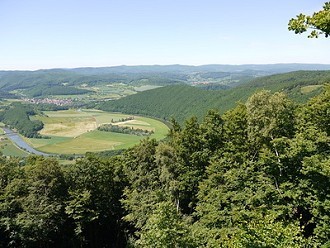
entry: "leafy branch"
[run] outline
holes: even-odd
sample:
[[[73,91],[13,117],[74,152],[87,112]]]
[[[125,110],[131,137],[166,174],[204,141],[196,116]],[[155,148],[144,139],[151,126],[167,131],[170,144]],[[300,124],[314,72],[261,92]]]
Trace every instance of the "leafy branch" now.
[[[327,38],[330,34],[330,2],[326,2],[323,7],[323,9],[317,12],[310,16],[304,14],[300,14],[295,17],[297,18],[293,18],[289,21],[288,28],[290,31],[294,31],[297,34],[301,34],[308,31],[309,29],[313,29],[312,30],[308,36],[308,38],[317,38],[321,35],[323,35]]]

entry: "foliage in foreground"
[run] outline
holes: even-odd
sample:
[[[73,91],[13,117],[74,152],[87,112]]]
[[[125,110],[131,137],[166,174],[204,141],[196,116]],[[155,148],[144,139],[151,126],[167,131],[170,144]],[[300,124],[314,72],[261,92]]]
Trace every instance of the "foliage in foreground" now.
[[[314,13],[310,16],[303,14],[299,14],[296,18],[292,18],[289,22],[289,30],[293,31],[297,34],[301,34],[302,33],[307,32],[307,30],[312,29],[312,30],[309,35],[308,38],[318,38],[320,34],[321,36],[323,33],[325,37],[329,37],[330,33],[330,2],[325,2],[322,10],[319,11]]]
[[[175,120],[166,140],[161,142],[149,139],[117,156],[101,157],[91,154],[69,166],[61,167],[55,159],[31,157],[24,161],[2,158],[0,162],[0,247],[123,247],[127,246],[142,247],[328,247],[330,238],[330,154],[330,125],[329,121],[330,99],[330,85],[321,94],[304,105],[296,105],[282,93],[259,92],[250,97],[245,104],[240,104],[221,116],[217,111],[209,111],[201,123],[195,118],[188,119],[182,127]]]

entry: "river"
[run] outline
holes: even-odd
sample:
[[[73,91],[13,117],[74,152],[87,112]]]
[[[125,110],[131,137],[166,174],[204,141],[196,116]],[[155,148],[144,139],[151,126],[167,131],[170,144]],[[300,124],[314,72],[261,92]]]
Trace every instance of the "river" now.
[[[47,154],[36,150],[27,143],[16,133],[10,129],[6,128],[3,128],[4,132],[9,139],[13,142],[20,148],[30,153],[38,155],[46,156],[50,156],[50,154]]]

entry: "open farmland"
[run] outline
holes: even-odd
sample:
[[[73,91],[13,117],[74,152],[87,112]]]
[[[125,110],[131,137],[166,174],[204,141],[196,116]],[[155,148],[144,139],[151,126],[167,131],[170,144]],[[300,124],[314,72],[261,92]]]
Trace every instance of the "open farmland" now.
[[[96,129],[101,125],[111,123],[120,126],[127,126],[136,129],[148,130],[154,132],[150,137],[158,140],[163,138],[167,135],[168,128],[165,124],[154,119],[144,117],[127,115],[118,113],[112,113],[95,110],[67,110],[63,111],[45,111],[43,116],[35,116],[32,118],[40,120],[44,123],[44,127],[40,132],[43,136],[47,136],[48,139],[25,139],[27,143],[39,150],[47,153],[64,154],[83,154],[88,151],[93,152],[97,152],[101,151],[127,148],[136,144],[145,137],[131,134],[126,134],[100,131]]]

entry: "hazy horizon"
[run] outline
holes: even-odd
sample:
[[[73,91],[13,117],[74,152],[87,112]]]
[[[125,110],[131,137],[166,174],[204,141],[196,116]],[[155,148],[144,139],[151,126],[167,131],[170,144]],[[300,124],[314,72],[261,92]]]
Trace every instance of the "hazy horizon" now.
[[[143,67],[164,66],[162,67],[171,66],[184,66],[193,67],[214,66],[265,66],[270,65],[268,66],[285,65],[313,65],[326,66],[330,66],[330,62],[329,64],[325,63],[273,63],[271,64],[265,63],[263,64],[202,64],[198,65],[186,64],[145,64],[127,65],[123,64],[119,65],[103,66],[93,66],[71,67],[57,67],[49,68],[27,69],[16,69],[2,70],[0,67],[0,71],[28,71],[51,70],[70,70],[87,68],[98,69],[104,68],[125,67]]]

